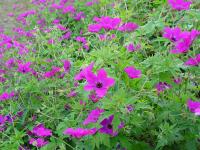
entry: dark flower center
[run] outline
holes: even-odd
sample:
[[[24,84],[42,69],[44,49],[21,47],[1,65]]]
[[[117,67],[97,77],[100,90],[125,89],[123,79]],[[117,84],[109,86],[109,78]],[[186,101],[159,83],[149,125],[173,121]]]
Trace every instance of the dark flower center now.
[[[176,39],[173,35],[172,38],[171,38],[173,42],[176,42]]]
[[[107,127],[108,129],[112,129],[114,127],[110,124],[108,124]]]
[[[96,84],[97,89],[98,88],[102,88],[103,86],[103,84],[99,82]]]
[[[24,73],[27,71],[23,68],[22,71]]]

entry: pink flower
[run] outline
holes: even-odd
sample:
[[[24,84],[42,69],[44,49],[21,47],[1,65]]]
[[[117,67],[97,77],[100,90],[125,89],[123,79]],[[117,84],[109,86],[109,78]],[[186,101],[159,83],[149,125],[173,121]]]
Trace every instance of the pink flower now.
[[[53,66],[51,71],[45,72],[44,75],[45,78],[49,78],[53,77],[56,73],[60,72],[60,68],[58,67]]]
[[[11,69],[15,64],[15,59],[13,58],[8,59],[5,63],[5,66],[9,69]]]
[[[0,76],[0,83],[4,83],[7,79],[5,78]]]
[[[100,31],[102,28],[103,27],[99,24],[90,24],[88,27],[88,31],[90,32],[94,32],[95,33],[100,32]]]
[[[44,146],[48,144],[48,141],[46,141],[42,138],[38,138],[36,139],[32,138],[29,140],[29,144],[31,144],[37,147],[39,147],[39,148]]]
[[[105,34],[99,34],[99,40],[103,41],[106,40],[107,35]]]
[[[54,2],[51,6],[51,8],[57,9],[58,10],[63,9],[63,6],[55,3]]]
[[[74,11],[76,11],[74,6],[73,5],[69,5],[63,8],[63,14],[69,13],[73,13],[72,14],[76,12]]]
[[[168,39],[173,42],[179,41],[180,40],[182,36],[181,35],[182,32],[180,28],[178,27],[173,28],[167,27],[166,28],[165,26],[164,31],[163,37]]]
[[[130,32],[135,31],[138,27],[138,25],[132,22],[128,22],[124,24],[119,27],[118,30],[124,32]]]
[[[97,96],[102,97],[104,97],[106,95],[107,91],[110,88],[108,87],[114,86],[115,82],[116,81],[112,78],[107,77],[107,74],[105,70],[104,69],[100,69],[97,74],[98,75],[93,74],[91,71],[87,71],[86,74],[86,79],[87,83],[84,87],[84,90],[88,91],[92,91],[93,90],[96,92]]]
[[[174,80],[174,83],[179,84],[181,84],[182,80],[181,78],[174,78],[173,82]]]
[[[129,113],[133,111],[134,109],[133,105],[131,104],[130,104],[126,106],[126,108]]]
[[[25,74],[32,71],[32,68],[30,68],[31,62],[28,62],[24,64],[23,63],[19,63],[18,66],[18,72],[20,72],[24,74]]]
[[[96,17],[95,16],[93,20],[97,22],[96,24],[90,24],[88,27],[88,31],[91,32],[99,32],[102,28],[106,30],[113,30],[117,29],[121,21],[121,19],[119,18],[112,18],[108,16],[103,16],[100,18]]]
[[[167,82],[159,82],[156,86],[157,93],[160,94],[160,92],[163,92],[164,90],[172,88],[172,86],[171,85],[166,83]]]
[[[87,41],[85,37],[77,36],[75,40],[82,43],[87,43]]]
[[[13,12],[9,12],[7,15],[7,16],[12,17],[14,16],[14,13]]]
[[[75,90],[71,90],[68,94],[67,96],[68,98],[77,96],[77,92]]]
[[[93,2],[91,1],[87,2],[86,1],[85,6],[92,6],[93,4]]]
[[[82,69],[79,73],[75,75],[74,80],[82,80],[86,78],[85,75],[86,77],[86,72],[91,71],[92,71],[94,64],[94,63],[93,61],[90,65]]]
[[[136,70],[133,66],[128,66],[130,67],[126,67],[124,70],[127,74],[129,77],[129,78],[133,79],[136,78],[140,78],[141,76],[141,71],[140,70]]]
[[[102,27],[103,28],[106,30],[112,30],[117,29],[118,25],[120,24],[121,20],[120,18],[112,18],[108,16],[104,16],[98,19],[100,20],[97,21]]]
[[[189,58],[184,64],[184,65],[191,66],[198,66],[200,63],[200,54],[198,54],[193,58]]]
[[[68,72],[70,71],[71,65],[70,61],[68,60],[63,60],[63,64],[65,72],[69,73]]]
[[[173,28],[166,27],[164,30],[164,32],[163,37],[168,39],[173,42],[174,42],[175,46],[170,52],[173,53],[184,53],[188,51],[191,45],[195,39],[200,33],[200,32],[196,30],[192,30],[191,32],[187,31],[183,31],[183,33],[180,28],[177,27]]]
[[[7,119],[7,117],[0,114],[0,127],[1,127],[6,123]],[[1,131],[1,130],[0,129],[0,131]]]
[[[54,39],[49,39],[48,42],[48,44],[55,44],[55,43]]]
[[[60,0],[59,4],[61,5],[65,5],[68,1],[69,0]]]
[[[13,90],[12,92],[8,93],[9,92],[5,92],[0,95],[0,101],[4,101],[10,99],[15,96],[15,94]]]
[[[62,25],[61,24],[57,24],[57,26],[56,26],[59,30],[63,31],[67,31],[68,29]]]
[[[84,12],[81,12],[77,13],[74,17],[74,18],[76,21],[80,21],[80,20],[85,18],[85,16]]]
[[[131,43],[125,47],[127,48],[126,49],[130,52],[136,51],[137,50],[141,48],[141,46],[139,45],[135,46],[135,45]]]
[[[200,35],[200,32],[196,30],[192,30],[191,32],[185,31],[181,33],[181,39],[175,43],[175,45],[174,50],[173,48],[170,52],[175,54],[180,53],[186,53],[189,49],[193,42],[196,38],[196,37]]]
[[[98,3],[98,0],[91,0],[93,1],[89,1],[85,3],[85,6],[91,6],[96,3]]]
[[[96,123],[101,115],[104,111],[103,109],[97,108],[93,110],[89,113],[88,117],[84,120],[83,125],[86,125],[90,123]]]
[[[101,133],[108,134],[114,136],[118,135],[117,134],[117,132],[115,132],[113,127],[112,122],[114,118],[114,115],[110,115],[112,116],[109,116],[109,118],[106,118],[100,123],[102,126],[103,127],[99,129],[100,134]]]
[[[168,0],[169,5],[173,8],[172,9],[180,11],[181,10],[189,10],[190,6],[192,3],[191,1],[177,0]]]
[[[66,40],[70,39],[72,33],[73,32],[69,31],[63,35],[61,39],[66,39]]]
[[[71,128],[68,128],[62,133],[70,135],[75,138],[80,138],[84,136],[91,135],[95,134],[97,130],[96,128],[88,129],[79,128],[75,129]]]
[[[96,93],[92,92],[88,95],[88,99],[93,101],[94,103],[98,102],[101,98],[96,95]]]
[[[187,105],[189,109],[192,113],[195,113],[195,115],[200,115],[200,102],[194,101],[193,102],[190,98],[187,102]]]
[[[58,19],[56,19],[52,21],[52,25],[53,23],[55,25],[60,23],[60,20]]]
[[[49,129],[45,128],[43,124],[38,124],[40,125],[35,126],[32,131],[32,133],[36,135],[37,136],[44,137],[51,136],[52,135],[52,131]]]

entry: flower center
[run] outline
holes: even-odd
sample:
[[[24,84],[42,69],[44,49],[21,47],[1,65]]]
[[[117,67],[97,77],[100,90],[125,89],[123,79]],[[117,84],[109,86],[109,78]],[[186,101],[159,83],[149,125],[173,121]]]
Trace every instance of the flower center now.
[[[25,73],[26,71],[25,67],[24,69],[23,67],[22,72]]]
[[[114,127],[110,124],[108,124],[107,127],[108,129],[112,129]]]
[[[172,41],[175,42],[176,42],[176,39],[173,35],[172,37]]]
[[[103,84],[99,82],[97,82],[96,87],[98,88],[102,88],[103,86]]]

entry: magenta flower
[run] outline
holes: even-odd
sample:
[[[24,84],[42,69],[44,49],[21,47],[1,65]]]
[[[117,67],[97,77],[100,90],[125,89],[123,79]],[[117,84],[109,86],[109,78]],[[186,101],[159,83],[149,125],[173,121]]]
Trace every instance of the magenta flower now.
[[[63,14],[69,13],[73,13],[72,14],[76,12],[74,11],[76,11],[74,6],[73,5],[69,5],[63,8]]]
[[[164,90],[172,88],[172,86],[171,85],[166,83],[167,82],[159,82],[156,86],[157,93],[160,94],[160,92],[163,92]]]
[[[85,6],[91,6],[96,3],[97,4],[99,0],[91,0],[93,1],[89,1],[85,3]]]
[[[138,27],[138,25],[132,22],[128,22],[124,24],[119,27],[118,30],[124,32],[130,32],[135,31]]]
[[[85,18],[85,16],[84,12],[80,12],[78,13],[73,17],[76,21],[80,21],[80,20]]]
[[[93,20],[98,23],[94,24],[90,24],[88,27],[88,31],[91,32],[98,32],[102,29],[109,30],[113,30],[117,29],[121,21],[121,19],[119,18],[112,18],[108,16],[103,16],[100,18],[96,17],[95,16]]]
[[[0,95],[0,101],[4,101],[10,99],[15,96],[15,94],[13,90],[12,92],[8,93],[9,92],[5,92]]]
[[[23,63],[19,63],[18,66],[18,72],[22,72],[21,73],[25,74],[32,71],[32,68],[30,68],[31,64],[31,62],[28,62],[24,64]]]
[[[58,67],[53,66],[51,71],[45,72],[44,75],[45,78],[49,78],[53,77],[56,73],[60,72],[60,68]]]
[[[90,24],[88,27],[88,31],[90,32],[94,32],[95,33],[100,32],[100,31],[102,28],[103,27],[99,24]]]
[[[5,78],[0,76],[0,83],[4,83],[7,79]]]
[[[57,24],[57,26],[56,26],[59,30],[63,31],[67,31],[68,29],[62,25],[61,24]]]
[[[90,123],[96,123],[101,115],[104,111],[103,109],[97,108],[93,110],[89,113],[88,117],[84,120],[83,125],[86,125]]]
[[[87,43],[87,41],[85,37],[77,36],[75,40],[81,43]]]
[[[174,83],[179,84],[181,84],[182,80],[181,78],[174,78],[173,82],[174,80]]]
[[[200,102],[194,101],[193,102],[190,98],[187,102],[187,105],[189,109],[192,113],[195,113],[195,115],[200,115]]]
[[[92,92],[88,95],[88,99],[93,101],[94,103],[98,102],[101,98],[97,96],[97,94],[93,92]]]
[[[198,66],[200,63],[200,54],[198,54],[193,58],[189,58],[184,64],[184,65],[191,66]]]
[[[55,25],[60,23],[60,20],[59,19],[55,19],[52,21],[52,25],[53,23]]]
[[[48,42],[48,44],[52,45],[50,44],[55,44],[55,40],[53,39],[49,39]]]
[[[74,80],[82,80],[86,78],[85,75],[86,77],[86,72],[91,71],[92,71],[94,64],[94,63],[93,61],[90,65],[82,69],[81,70],[78,74],[75,75]]]
[[[4,116],[0,114],[0,132],[4,131],[6,128],[6,122],[8,121],[8,117],[6,116]]]
[[[45,128],[43,124],[38,124],[40,125],[35,126],[31,132],[36,135],[41,137],[45,137],[50,136],[52,135],[52,131],[49,129]]]
[[[63,9],[63,6],[55,3],[54,2],[51,6],[51,8],[57,9],[58,10]]]
[[[89,1],[85,3],[85,6],[92,6],[93,5],[93,1]]]
[[[46,141],[42,138],[38,138],[36,139],[32,138],[29,140],[29,144],[33,145],[40,148],[41,147],[42,147],[48,144],[48,141]]]
[[[92,91],[93,90],[96,92],[97,96],[102,97],[104,97],[106,94],[108,89],[115,84],[115,80],[112,78],[107,77],[107,74],[105,70],[104,69],[100,69],[97,74],[98,75],[93,74],[91,71],[87,71],[86,74],[86,79],[87,83],[84,87],[84,90],[88,91]]]
[[[177,27],[173,28],[166,27],[164,30],[164,32],[163,37],[168,39],[173,42],[174,42],[175,46],[170,52],[173,53],[183,53],[187,52],[195,39],[199,34],[200,36],[200,32],[196,30],[192,30],[191,32],[187,31],[183,31],[183,33],[180,28]]]
[[[64,34],[61,38],[62,39],[66,39],[66,40],[70,39],[72,33],[73,32],[69,31],[68,32]]]
[[[164,30],[163,37],[168,39],[173,42],[179,41],[182,37],[181,34],[182,32],[180,28],[178,27],[173,28],[167,27],[165,27]]]
[[[120,122],[120,125],[119,123],[118,129],[120,129],[124,128],[125,124],[124,122]]]
[[[181,39],[175,43],[175,45],[174,50],[173,48],[170,52],[175,54],[180,53],[186,53],[189,49],[193,42],[200,34],[200,32],[196,30],[192,30],[191,32],[185,31],[184,30],[181,34]]]
[[[65,72],[69,73],[68,72],[70,71],[71,65],[70,61],[68,60],[63,60],[63,64]]]
[[[7,119],[7,117],[0,114],[0,127],[1,127],[6,123]]]
[[[100,123],[102,126],[103,127],[99,129],[100,134],[101,133],[108,134],[114,136],[118,133],[116,131],[115,133],[113,127],[112,122],[114,118],[114,115],[112,115],[108,118],[106,118]]]
[[[130,44],[126,46],[126,49],[130,52],[136,51],[137,50],[141,48],[141,45],[139,45],[135,46],[134,44],[130,43]]]
[[[78,93],[74,90],[71,90],[68,94],[67,96],[68,98],[77,96]]]
[[[128,66],[130,67],[126,67],[124,70],[127,74],[129,77],[129,78],[133,79],[136,78],[140,78],[141,76],[141,71],[140,70],[136,70],[133,66]]]
[[[62,133],[67,134],[75,138],[80,138],[84,136],[91,135],[95,134],[97,130],[96,128],[88,129],[79,128],[75,129],[72,128],[68,128]]]
[[[133,105],[131,104],[130,104],[126,106],[126,108],[129,113],[133,111],[134,109]]]
[[[190,6],[192,3],[191,1],[177,0],[168,0],[169,5],[173,8],[172,9],[180,11],[181,10],[189,10]]]

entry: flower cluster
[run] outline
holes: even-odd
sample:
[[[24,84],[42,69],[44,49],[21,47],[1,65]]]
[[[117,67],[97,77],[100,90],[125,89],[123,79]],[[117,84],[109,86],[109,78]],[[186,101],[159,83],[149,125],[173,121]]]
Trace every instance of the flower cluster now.
[[[190,6],[192,3],[191,1],[177,0],[168,0],[169,5],[173,8],[172,9],[180,11],[183,10],[189,10]]]
[[[176,54],[180,53],[184,53],[188,52],[189,49],[193,42],[197,37],[198,36],[200,35],[200,32],[196,30],[193,30],[189,32],[190,31],[181,31],[181,29],[177,27],[173,28],[166,27],[164,30],[164,32],[163,37],[168,39],[173,42],[175,46],[174,47],[170,52]]]
[[[0,101],[5,101],[9,99],[10,99],[15,96],[15,94],[13,90],[12,92],[8,93],[9,92],[5,92],[0,95]]]
[[[47,141],[43,138],[47,137],[52,136],[52,131],[49,129],[45,128],[43,124],[40,124],[36,126],[32,129],[34,130],[32,130],[27,133],[31,136],[37,136],[37,138],[31,138],[29,139],[29,143],[37,147],[43,147],[43,146],[48,144],[48,141]]]

